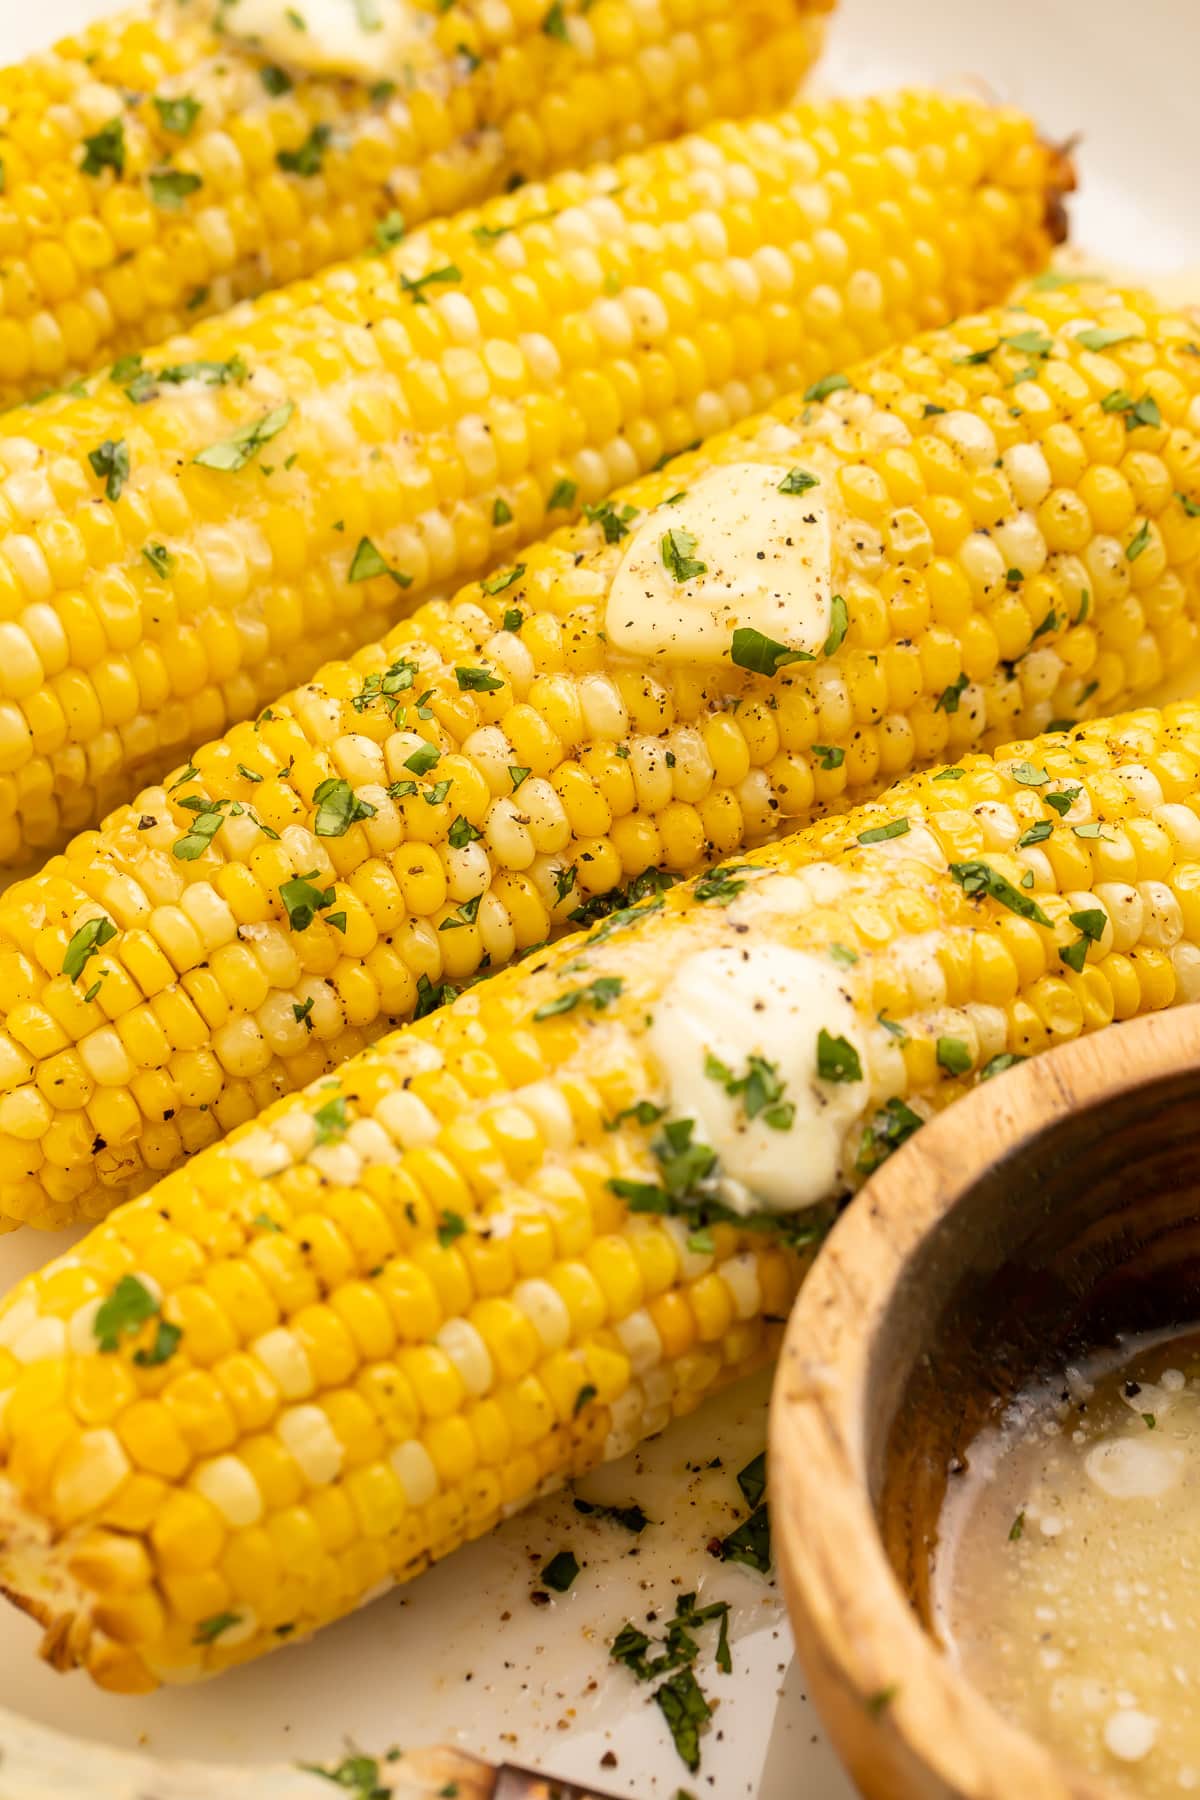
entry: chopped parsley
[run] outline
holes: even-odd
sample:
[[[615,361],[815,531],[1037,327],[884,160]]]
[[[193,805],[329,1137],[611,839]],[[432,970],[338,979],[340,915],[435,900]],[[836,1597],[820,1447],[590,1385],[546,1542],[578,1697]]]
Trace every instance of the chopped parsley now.
[[[117,935],[117,927],[105,914],[89,920],[75,931],[68,944],[61,971],[73,982],[81,975],[88,962],[100,949]]]
[[[295,412],[295,402],[288,401],[237,430],[230,438],[215,443],[198,452],[193,460],[195,464],[220,472],[236,472],[245,468],[263,446],[283,431]]]
[[[508,765],[508,771],[514,794],[520,788],[533,771],[528,767],[517,765]]]
[[[403,765],[415,775],[420,776],[430,772],[440,760],[441,752],[436,745],[425,742],[406,759]]]
[[[968,897],[990,896],[1015,914],[1042,926],[1050,926],[1051,922],[1041,907],[1017,888],[996,870],[983,861],[973,860],[949,864],[949,871],[952,878]]]
[[[721,1540],[721,1557],[723,1561],[741,1562],[765,1575],[771,1567],[771,1544],[768,1506],[764,1503],[757,1506],[748,1519]]]
[[[833,771],[843,766],[845,758],[845,750],[840,747],[814,743],[811,747],[813,755],[821,769],[827,771]]]
[[[1089,945],[1101,941],[1108,922],[1107,913],[1100,908],[1088,908],[1069,914],[1069,922],[1076,927],[1080,934],[1079,938],[1069,945],[1059,946],[1059,955],[1062,961],[1076,973],[1081,972],[1087,957]]]
[[[282,171],[308,178],[316,176],[323,167],[325,152],[331,140],[332,132],[331,126],[323,121],[314,125],[305,139],[297,147],[276,151],[276,164]]]
[[[80,166],[83,173],[93,176],[99,176],[105,168],[111,168],[118,177],[124,174],[126,151],[123,120],[118,117],[111,120],[95,133],[83,138],[84,155]]]
[[[1015,762],[1011,767],[1012,777],[1018,784],[1028,786],[1043,786],[1049,782],[1050,776],[1045,769],[1026,760]]]
[[[564,42],[569,41],[563,0],[552,0],[552,3],[542,19],[542,31],[547,35]]]
[[[182,208],[184,201],[203,186],[202,178],[198,174],[181,170],[165,169],[150,172],[148,180],[152,201],[161,209],[176,211]]]
[[[424,972],[417,980],[417,1000],[413,1016],[415,1020],[422,1019],[444,1006],[450,1004],[457,998],[458,990],[450,983],[433,984]]]
[[[831,601],[831,622],[829,631],[823,646],[823,651],[826,656],[832,656],[839,649],[845,638],[848,630],[848,610],[843,595],[833,594]]]
[[[671,527],[661,536],[660,549],[663,565],[676,583],[686,582],[707,572],[707,564],[693,555],[698,543],[694,534],[682,527]],[[735,631],[735,642],[738,635]]]
[[[212,1643],[225,1632],[240,1622],[240,1615],[227,1610],[210,1616],[198,1622],[195,1627],[192,1641],[194,1645],[207,1645]]]
[[[316,1131],[315,1143],[318,1147],[338,1142],[344,1137],[349,1125],[345,1096],[339,1094],[326,1102],[312,1115]]]
[[[163,129],[174,136],[186,136],[191,132],[202,109],[202,103],[189,96],[169,97],[154,95],[153,102]]]
[[[629,525],[637,516],[637,509],[626,503],[616,507],[611,500],[606,500],[599,505],[584,505],[584,515],[587,521],[600,524],[606,543],[615,544],[628,534]]]
[[[480,839],[483,833],[461,814],[451,824],[448,834],[448,841],[451,848],[462,849],[471,842]]]
[[[954,682],[944,688],[935,703],[934,711],[941,710],[948,714],[956,714],[959,709],[961,697],[968,685],[968,676],[961,672]]]
[[[443,1209],[440,1214],[437,1230],[438,1241],[442,1248],[447,1248],[458,1238],[466,1233],[467,1225],[461,1215],[451,1209]]]
[[[989,1080],[1026,1059],[1018,1053],[1006,1052],[1001,1052],[992,1057],[983,1067],[980,1072],[980,1080]]]
[[[369,538],[364,536],[360,540],[352,557],[348,573],[348,583],[355,584],[384,575],[388,576],[402,589],[412,585],[412,577],[392,568]]]
[[[114,502],[118,500],[130,473],[130,460],[127,441],[107,439],[87,455],[94,474],[105,481],[105,493],[108,500]]]
[[[598,1011],[605,1010],[621,993],[624,985],[622,977],[600,976],[589,983],[566,991],[536,1009],[533,1014],[534,1022],[572,1012],[582,1004],[588,1004]]]
[[[621,1506],[596,1503],[578,1497],[573,1500],[574,1509],[583,1516],[593,1516],[610,1519],[634,1535],[640,1535],[651,1522],[640,1506],[636,1504]],[[591,1399],[596,1397],[597,1391],[594,1387],[579,1390]],[[577,1396],[574,1411],[576,1415],[582,1409]]]
[[[699,1734],[712,1712],[693,1670],[701,1650],[694,1633],[697,1628],[711,1622],[719,1622],[715,1662],[724,1674],[733,1670],[728,1639],[729,1603],[718,1602],[697,1608],[695,1592],[677,1597],[675,1617],[668,1624],[665,1638],[655,1644],[641,1628],[626,1622],[609,1647],[611,1659],[624,1665],[637,1680],[646,1681],[667,1675],[653,1696],[664,1716],[680,1756],[694,1773],[700,1762]]]
[[[818,1031],[816,1066],[819,1077],[827,1082],[838,1083],[862,1081],[863,1076],[861,1063],[857,1050],[845,1037],[832,1035],[822,1026]]]
[[[486,668],[456,666],[455,674],[459,691],[494,692],[504,688],[504,678],[493,676]]]
[[[737,1473],[736,1480],[747,1504],[752,1508],[757,1507],[765,1494],[767,1481],[766,1456],[765,1450],[757,1455]]]
[[[1043,794],[1040,799],[1061,817],[1066,815],[1082,791],[1080,787],[1076,786],[1053,793]]]
[[[353,824],[363,819],[375,816],[376,807],[357,798],[346,779],[328,778],[320,783],[313,793],[312,800],[316,810],[313,828],[315,835],[326,837],[339,837],[344,835]]]
[[[332,886],[325,889],[312,885],[318,872],[314,869],[302,876],[295,876],[281,884],[278,891],[287,912],[290,928],[301,933],[309,928],[318,914],[333,905],[336,889]]]
[[[778,1066],[755,1054],[749,1055],[746,1074],[739,1077],[709,1051],[704,1066],[706,1076],[719,1084],[730,1098],[740,1097],[748,1121],[762,1116],[764,1124],[775,1130],[789,1130],[795,1121],[795,1103],[785,1100],[785,1083],[779,1078]]]
[[[1110,327],[1108,328],[1091,328],[1076,335],[1076,342],[1084,348],[1094,352],[1101,352],[1131,340],[1138,336],[1138,332],[1122,327]]]
[[[859,834],[856,840],[859,845],[868,846],[880,842],[888,841],[907,834],[910,829],[910,823],[906,816],[880,826],[871,828]]]
[[[694,897],[702,903],[716,902],[726,904],[733,900],[746,886],[745,882],[734,879],[738,874],[754,872],[755,865],[737,865],[717,866],[698,878],[693,889]]]
[[[492,520],[493,526],[499,527],[512,521],[514,515],[510,506],[502,497],[496,497],[493,505]]]
[[[482,581],[480,585],[483,592],[492,597],[504,591],[522,577],[525,572],[525,564],[517,564],[510,568]]]
[[[865,1176],[872,1173],[922,1125],[922,1118],[900,1098],[892,1097],[876,1114],[863,1133],[855,1165],[857,1172]]]
[[[563,478],[556,482],[546,502],[547,511],[572,509],[579,493],[577,483],[567,478]]]
[[[840,373],[832,373],[816,381],[805,390],[803,398],[807,402],[821,402],[834,392],[849,388],[851,384],[847,376]]]
[[[568,1550],[557,1552],[541,1570],[540,1579],[546,1586],[560,1593],[566,1592],[571,1586],[580,1572],[580,1564],[572,1551]]]
[[[791,495],[801,495],[820,483],[819,478],[801,467],[792,467],[777,486],[780,493]]]
[[[1051,836],[1053,829],[1051,821],[1038,821],[1022,834],[1018,841],[1017,848],[1031,847],[1043,842]]]
[[[194,815],[187,832],[172,845],[172,854],[177,860],[186,861],[195,860],[207,850],[224,823],[227,800],[214,801],[198,796],[189,796],[179,803]]]
[[[279,65],[268,64],[261,67],[259,71],[259,79],[264,90],[273,97],[278,97],[292,90],[293,83],[290,74]]]
[[[402,241],[406,233],[406,225],[402,214],[396,210],[391,210],[382,221],[377,222],[374,231],[374,246],[381,254],[394,247]]]
[[[136,1366],[149,1368],[161,1366],[173,1356],[183,1335],[180,1327],[160,1318],[156,1324],[154,1336],[149,1345],[137,1348],[132,1357]]]
[[[1133,562],[1137,560],[1150,545],[1150,524],[1147,519],[1142,525],[1134,537],[1126,547],[1125,554],[1128,561]]]
[[[93,1334],[101,1351],[110,1354],[118,1349],[121,1336],[134,1332],[160,1311],[159,1302],[150,1291],[136,1276],[126,1275],[121,1277],[113,1291],[97,1310],[93,1323]]]
[[[967,1073],[972,1066],[972,1058],[968,1045],[961,1039],[950,1036],[939,1036],[936,1042],[936,1058],[938,1066],[954,1077]]]
[[[732,662],[737,666],[772,678],[783,667],[796,662],[816,660],[810,653],[790,648],[753,628],[739,627],[733,631],[730,653]]]
[[[156,543],[142,547],[142,556],[160,578],[166,578],[174,567],[175,559],[162,544]]]
[[[434,269],[419,277],[411,278],[401,272],[400,283],[402,291],[411,297],[415,305],[428,305],[425,288],[437,284],[457,283],[462,280],[461,272],[456,265],[447,264]]]

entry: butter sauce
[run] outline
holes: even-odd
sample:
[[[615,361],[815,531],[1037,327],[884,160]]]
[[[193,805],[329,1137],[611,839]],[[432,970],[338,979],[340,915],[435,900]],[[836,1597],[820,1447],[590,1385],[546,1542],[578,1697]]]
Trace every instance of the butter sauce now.
[[[756,463],[721,465],[701,476],[676,502],[659,505],[635,529],[610,588],[605,623],[608,642],[617,651],[671,662],[711,664],[729,661],[734,630],[751,629],[791,650],[818,656],[829,633],[832,619],[832,557],[830,517],[820,481],[798,492],[787,491],[788,467]],[[793,485],[806,480],[808,472],[796,472]]]
[[[1200,1792],[1200,1551],[1195,1525],[1200,1501],[1200,1335],[1135,1340],[1016,1397],[1001,1423],[974,1440],[964,1472],[952,1478],[940,1524],[933,1588],[937,1630],[969,1679],[1007,1716],[1083,1768],[1101,1775],[1117,1789],[1150,1799]]]
[[[388,78],[399,80],[406,70],[429,60],[435,28],[435,16],[401,0],[218,0],[217,15],[224,33],[266,57],[312,73],[350,76],[372,83]]]
[[[808,953],[747,936],[743,942],[700,950],[681,964],[656,1010],[648,1038],[668,1091],[670,1115],[692,1119],[695,1139],[717,1152],[721,1201],[744,1216],[759,1211],[797,1211],[826,1199],[837,1188],[843,1143],[849,1127],[863,1117],[867,1083],[820,1079],[818,1041],[821,1030],[849,1046],[862,1064],[866,1058],[860,1018],[842,970]],[[753,1057],[769,1069],[780,1090],[779,1101],[752,1114],[738,1085]],[[714,1058],[734,1079],[725,1082],[714,1074]]]

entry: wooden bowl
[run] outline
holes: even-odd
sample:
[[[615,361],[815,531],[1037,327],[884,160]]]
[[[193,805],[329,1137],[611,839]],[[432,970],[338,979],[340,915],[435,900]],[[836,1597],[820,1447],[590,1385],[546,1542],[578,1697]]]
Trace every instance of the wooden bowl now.
[[[930,1562],[949,1468],[1001,1403],[1028,1378],[1124,1331],[1194,1325],[1200,1317],[1200,1007],[1190,1007],[1116,1027],[1039,1057],[980,1087],[925,1127],[879,1171],[838,1223],[808,1276],[790,1322],[773,1396],[770,1427],[773,1538],[801,1660],[829,1732],[867,1800],[1098,1800],[1115,1793],[1003,1719],[941,1651],[928,1616]]]

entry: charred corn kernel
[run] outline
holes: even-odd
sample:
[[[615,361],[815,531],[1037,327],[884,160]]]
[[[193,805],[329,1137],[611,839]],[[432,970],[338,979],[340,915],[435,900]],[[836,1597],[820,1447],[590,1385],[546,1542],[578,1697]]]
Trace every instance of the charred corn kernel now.
[[[9,402],[57,383],[251,294],[294,280],[394,233],[533,176],[645,143],[648,129],[667,137],[716,117],[760,110],[793,93],[819,46],[826,0],[758,0],[747,10],[720,0],[693,0],[658,17],[615,3],[618,29],[601,35],[594,24],[549,35],[536,7],[492,17],[485,38],[464,25],[413,40],[403,82],[370,82],[268,64],[213,21],[213,10],[148,0],[137,11],[97,24],[32,61],[0,70],[0,157],[7,172],[0,235],[10,277],[0,288],[0,401]]]
[[[996,298],[1043,257],[1053,231],[1064,170],[1017,113],[912,94],[890,100],[800,108],[748,124],[728,124],[579,173],[564,174],[422,228],[387,249],[255,302],[235,325],[204,322],[6,419],[0,495],[11,524],[1,546],[0,863],[57,843],[319,664],[377,636],[404,606],[465,578],[683,446],[911,330]],[[445,826],[461,813],[510,870],[521,873],[577,836],[605,837],[615,796],[556,790],[555,772],[594,744],[641,738],[632,775],[641,807],[703,799],[691,738],[666,761],[679,703],[660,680],[607,676],[604,633],[583,580],[555,583],[550,605],[497,586],[498,607],[452,608],[452,682],[425,720],[417,688],[397,708],[395,733],[341,712],[352,695],[313,696],[295,716],[338,778],[375,792],[372,817],[342,850],[359,867],[363,850],[444,843]],[[295,813],[276,758],[247,740],[228,766],[243,812],[221,828],[266,886],[291,876],[309,820]],[[157,889],[148,909],[131,889],[112,899],[175,966],[204,964],[213,936],[262,963],[256,949],[229,940],[249,897],[244,880],[224,875],[200,917]],[[759,704],[710,756],[727,787],[775,756],[777,723]],[[903,300],[874,289],[868,306],[842,307],[869,265],[886,262],[874,221],[890,209],[904,219]],[[345,947],[366,956],[381,894],[365,882],[346,902]],[[779,79],[754,20],[764,10],[806,19],[805,0],[753,0],[736,25]],[[259,1077],[268,1033],[234,1030],[226,1049],[248,1080]],[[1164,553],[1154,524],[1152,552],[1118,594],[1159,595]],[[915,524],[893,544],[918,586],[926,559]],[[1136,486],[1146,515],[1165,516],[1164,482],[1145,467]],[[984,513],[1008,486],[980,470],[964,504]],[[426,743],[444,753],[444,771],[429,785],[405,765]],[[828,247],[828,308],[800,301]],[[645,15],[637,29],[692,39],[683,19]],[[337,958],[318,932],[304,966],[321,978]],[[144,125],[130,123],[129,168],[141,192]],[[432,905],[415,875],[400,888],[409,912]],[[539,54],[573,55],[530,19]],[[271,260],[256,229],[245,251],[257,269]],[[682,0],[685,12],[727,7],[730,0]],[[283,835],[268,856],[254,820]],[[292,772],[304,784],[313,765],[300,753]],[[762,333],[762,310],[778,310],[778,329]],[[676,860],[695,839],[681,824]],[[693,65],[689,109],[704,88]],[[517,795],[510,768],[531,771]],[[878,686],[865,662],[856,687]],[[922,485],[905,463],[905,493]]]

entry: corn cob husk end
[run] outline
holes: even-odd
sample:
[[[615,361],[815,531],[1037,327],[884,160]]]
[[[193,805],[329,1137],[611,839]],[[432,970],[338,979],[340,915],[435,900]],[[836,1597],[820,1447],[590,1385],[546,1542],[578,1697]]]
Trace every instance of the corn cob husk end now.
[[[1060,143],[1039,139],[1048,159],[1046,190],[1045,228],[1052,244],[1056,247],[1066,243],[1070,234],[1070,223],[1066,203],[1067,197],[1077,190],[1078,180],[1073,154],[1079,139],[1073,135]]]

